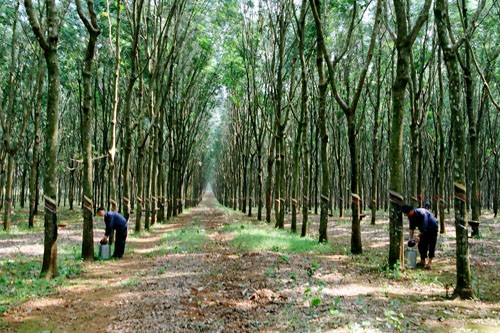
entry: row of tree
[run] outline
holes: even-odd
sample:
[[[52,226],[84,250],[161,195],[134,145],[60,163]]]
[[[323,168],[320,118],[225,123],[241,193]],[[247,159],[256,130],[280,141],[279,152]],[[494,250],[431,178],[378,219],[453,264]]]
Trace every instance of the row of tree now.
[[[12,211],[29,203],[29,226],[33,227],[39,202],[43,202],[44,222],[44,251],[42,275],[51,278],[58,274],[57,259],[58,207],[66,205],[73,209],[74,205],[83,211],[82,256],[84,260],[94,260],[93,217],[98,206],[122,212],[128,220],[133,213],[136,232],[177,215],[187,205],[194,205],[200,200],[205,181],[204,167],[212,112],[218,103],[219,71],[214,60],[217,49],[217,31],[223,27],[223,20],[206,15],[221,4],[203,0],[146,1],[142,0],[32,1],[0,0],[0,40],[5,41],[0,49],[0,111],[2,143],[0,147],[0,194],[4,231],[11,227]]]
[[[291,212],[291,230],[296,233],[299,214],[302,222],[301,235],[305,237],[310,209],[320,214],[319,242],[327,241],[328,217],[336,210],[341,217],[348,208],[352,213],[351,254],[362,254],[361,223],[363,210],[370,209],[371,223],[375,223],[376,213],[379,208],[388,209],[390,218],[388,266],[394,269],[404,264],[402,204],[407,203],[422,207],[427,202],[439,217],[441,232],[445,232],[445,211],[454,208],[457,242],[457,280],[455,295],[465,298],[473,297],[469,268],[467,220],[479,221],[483,206],[498,212],[500,173],[499,146],[500,115],[498,102],[498,20],[500,8],[497,2],[485,0],[473,3],[463,0],[450,7],[445,0],[400,1],[374,0],[370,1],[264,0],[255,5],[250,2],[240,4],[230,24],[230,38],[226,44],[227,92],[226,110],[214,153],[218,166],[214,173],[214,190],[219,201],[252,215],[256,206],[258,219],[275,220],[276,227],[285,228],[285,212]]]

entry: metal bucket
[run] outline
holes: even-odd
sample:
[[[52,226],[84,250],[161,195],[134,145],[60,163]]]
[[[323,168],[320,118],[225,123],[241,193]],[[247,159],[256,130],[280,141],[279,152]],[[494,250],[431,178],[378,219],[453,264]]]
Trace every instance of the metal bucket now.
[[[109,259],[110,257],[110,248],[109,244],[99,244],[98,254],[99,258],[104,259]]]
[[[408,262],[408,266],[411,268],[416,268],[417,258],[417,252],[415,248],[408,248],[407,252]]]

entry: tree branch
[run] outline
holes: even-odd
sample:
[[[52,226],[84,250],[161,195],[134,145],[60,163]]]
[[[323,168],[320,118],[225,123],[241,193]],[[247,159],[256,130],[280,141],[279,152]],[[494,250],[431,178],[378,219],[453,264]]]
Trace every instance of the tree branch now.
[[[424,6],[420,12],[420,13],[408,37],[409,37],[410,45],[413,45],[414,42],[417,37],[419,32],[421,28],[428,18],[428,15],[432,0],[426,0]]]
[[[45,51],[49,50],[49,45],[46,39],[44,38],[38,18],[33,7],[32,0],[24,0],[24,2],[29,21],[35,36],[39,42],[41,48]]]

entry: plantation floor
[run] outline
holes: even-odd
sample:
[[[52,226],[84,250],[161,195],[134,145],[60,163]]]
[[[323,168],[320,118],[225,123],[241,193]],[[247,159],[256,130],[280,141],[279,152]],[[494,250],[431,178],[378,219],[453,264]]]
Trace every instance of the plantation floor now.
[[[208,193],[199,207],[187,211],[171,222],[154,226],[150,232],[134,237],[130,231],[125,257],[121,260],[98,261],[84,264],[83,273],[49,296],[33,298],[26,302],[12,305],[0,318],[0,331],[13,332],[328,332],[496,332],[500,331],[499,272],[499,220],[486,214],[482,227],[482,239],[470,239],[474,289],[480,299],[472,301],[448,300],[446,295],[452,292],[455,279],[454,232],[452,223],[448,221],[446,236],[440,235],[437,257],[432,270],[410,270],[397,274],[384,272],[383,268],[388,252],[387,217],[382,211],[375,227],[362,220],[364,255],[349,256],[350,220],[333,217],[329,224],[331,251],[288,253],[285,245],[274,245],[267,250],[246,250],[245,241],[265,244],[268,240],[256,231],[263,228],[274,240],[281,234],[268,225],[251,220],[239,213],[225,209],[217,204],[212,194]],[[40,233],[0,242],[0,259],[15,258],[15,254],[41,256],[43,237]],[[59,242],[77,244],[82,235],[76,223],[60,230]],[[102,234],[102,221],[98,222],[95,237],[96,245]],[[316,239],[317,223],[314,216],[309,231]],[[286,240],[291,236],[283,231]]]

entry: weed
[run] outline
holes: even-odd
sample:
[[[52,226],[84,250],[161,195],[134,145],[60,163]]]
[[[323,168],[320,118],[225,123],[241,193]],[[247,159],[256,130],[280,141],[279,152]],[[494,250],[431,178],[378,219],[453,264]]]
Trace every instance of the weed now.
[[[284,262],[288,264],[290,263],[290,260],[288,256],[284,255],[280,255],[280,257],[279,258]]]
[[[382,271],[384,275],[386,278],[395,279],[400,279],[402,276],[401,268],[400,263],[398,260],[395,264],[393,269],[391,269],[390,270],[389,265],[385,265],[382,267]]]
[[[399,312],[401,313],[395,314],[397,313],[391,310],[385,310],[384,313],[385,316],[387,321],[386,320],[386,325],[387,325],[389,329],[399,332],[402,332],[402,324],[401,320],[405,318],[403,313]]]
[[[276,271],[272,268],[268,268],[265,272],[265,276],[269,278],[270,277],[275,277],[276,273]]]
[[[137,285],[139,282],[138,278],[132,278],[130,279],[124,280],[119,282],[118,285],[120,287],[131,287]]]
[[[317,262],[315,261],[311,263],[311,268],[316,269],[320,268],[320,264]]]
[[[332,316],[339,317],[343,317],[344,315],[340,312],[339,307],[340,301],[340,297],[337,296],[333,301],[330,307],[329,308],[329,312]]]
[[[316,307],[320,305],[321,303],[321,298],[317,297],[314,297],[310,302],[310,306],[312,307]]]

